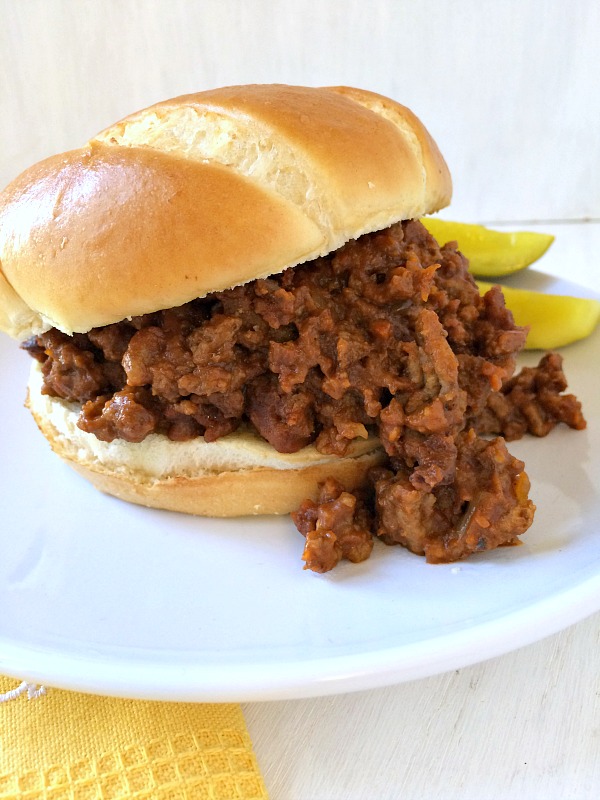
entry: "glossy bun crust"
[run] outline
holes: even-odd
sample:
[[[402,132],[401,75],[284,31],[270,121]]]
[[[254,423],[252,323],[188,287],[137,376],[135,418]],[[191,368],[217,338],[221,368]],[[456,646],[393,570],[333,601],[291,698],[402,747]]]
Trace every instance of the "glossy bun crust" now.
[[[311,88],[277,85],[253,85],[224,88],[175,98],[131,115],[98,135],[83,148],[50,158],[30,168],[5,189],[0,198],[0,329],[21,340],[54,326],[69,335],[130,317],[179,305],[210,293],[266,276],[330,252],[362,234],[438,210],[449,202],[452,187],[446,164],[425,128],[409,109],[377,94],[345,87]]]

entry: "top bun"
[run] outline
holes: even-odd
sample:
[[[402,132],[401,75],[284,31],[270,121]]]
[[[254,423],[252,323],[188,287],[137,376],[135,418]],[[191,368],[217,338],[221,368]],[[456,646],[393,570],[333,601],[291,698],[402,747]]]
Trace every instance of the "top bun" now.
[[[214,291],[226,289],[332,252],[352,238],[436,211],[449,203],[452,182],[442,155],[423,125],[407,108],[377,94],[345,87],[310,88],[281,85],[252,85],[229,87],[175,98],[131,115],[95,136],[84,148],[46,159],[23,173],[0,194],[0,329],[21,340],[55,326],[68,335],[181,304]]]

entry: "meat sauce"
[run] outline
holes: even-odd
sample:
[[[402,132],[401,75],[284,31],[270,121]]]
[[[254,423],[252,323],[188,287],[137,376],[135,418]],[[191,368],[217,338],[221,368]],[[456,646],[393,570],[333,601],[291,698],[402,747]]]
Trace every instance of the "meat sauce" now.
[[[104,441],[139,442],[153,432],[177,441],[201,436],[211,442],[249,423],[279,452],[292,453],[313,442],[320,452],[344,457],[354,439],[377,434],[387,454],[388,466],[372,470],[364,494],[351,495],[333,481],[326,481],[317,504],[307,500],[293,518],[306,539],[305,561],[308,568],[325,572],[343,557],[357,561],[369,557],[373,533],[389,544],[399,543],[437,563],[512,542],[530,526],[534,511],[522,462],[509,455],[504,442],[531,433],[544,436],[560,421],[578,429],[586,426],[577,400],[563,393],[566,386],[559,355],[547,354],[537,367],[514,375],[517,354],[524,344],[527,330],[516,326],[497,286],[481,298],[464,259],[453,243],[440,247],[418,221],[408,221],[352,241],[330,255],[262,279],[173,308],[68,337],[54,328],[22,345],[43,365],[44,393],[82,404],[78,427]]]

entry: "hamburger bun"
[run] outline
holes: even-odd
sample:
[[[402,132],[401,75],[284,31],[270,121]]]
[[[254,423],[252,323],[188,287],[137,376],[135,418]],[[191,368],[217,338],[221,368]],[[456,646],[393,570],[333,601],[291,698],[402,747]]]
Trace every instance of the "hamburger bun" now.
[[[45,160],[26,171],[5,189],[0,198],[0,328],[19,340],[53,327],[72,335],[127,318],[183,304],[195,298],[276,273],[335,250],[363,234],[436,211],[450,202],[451,182],[445,162],[425,128],[408,109],[379,95],[348,88],[317,89],[272,85],[227,88],[176,98],[132,115],[99,134],[84,147]]]
[[[0,198],[0,328],[20,341],[54,328],[69,335],[168,308],[278,272],[335,251],[348,241],[398,222],[435,212],[450,202],[451,176],[435,143],[416,116],[402,105],[374,93],[346,87],[312,88],[277,85],[253,85],[224,88],[175,98],[133,114],[98,134],[85,147],[46,159],[25,172],[6,188]],[[39,369],[34,366],[27,404],[55,451],[103,491],[145,505],[215,516],[289,512],[305,498],[316,496],[318,483],[331,474],[351,490],[360,483],[368,469],[385,457],[376,440],[366,440],[343,458],[322,455],[312,445],[292,455],[281,455],[249,429],[240,431],[209,444],[200,437],[182,444],[153,433],[140,443],[102,442],[77,427],[78,406],[41,393]]]

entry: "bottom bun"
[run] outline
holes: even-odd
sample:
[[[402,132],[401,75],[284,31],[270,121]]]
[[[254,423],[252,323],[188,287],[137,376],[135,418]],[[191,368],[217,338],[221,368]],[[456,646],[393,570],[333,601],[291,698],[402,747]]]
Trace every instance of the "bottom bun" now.
[[[205,516],[226,517],[266,514],[285,514],[297,509],[305,498],[316,499],[319,482],[334,476],[349,492],[362,484],[369,469],[385,460],[385,455],[376,438],[358,441],[344,458],[321,454],[311,445],[294,454],[280,454],[251,429],[241,429],[210,444],[199,438],[183,442],[173,442],[163,435],[151,434],[142,443],[131,443],[120,440],[107,443],[77,428],[80,405],[41,394],[42,378],[39,364],[35,363],[32,368],[26,404],[32,413],[37,424],[55,452],[98,489],[123,500],[145,506]]]

